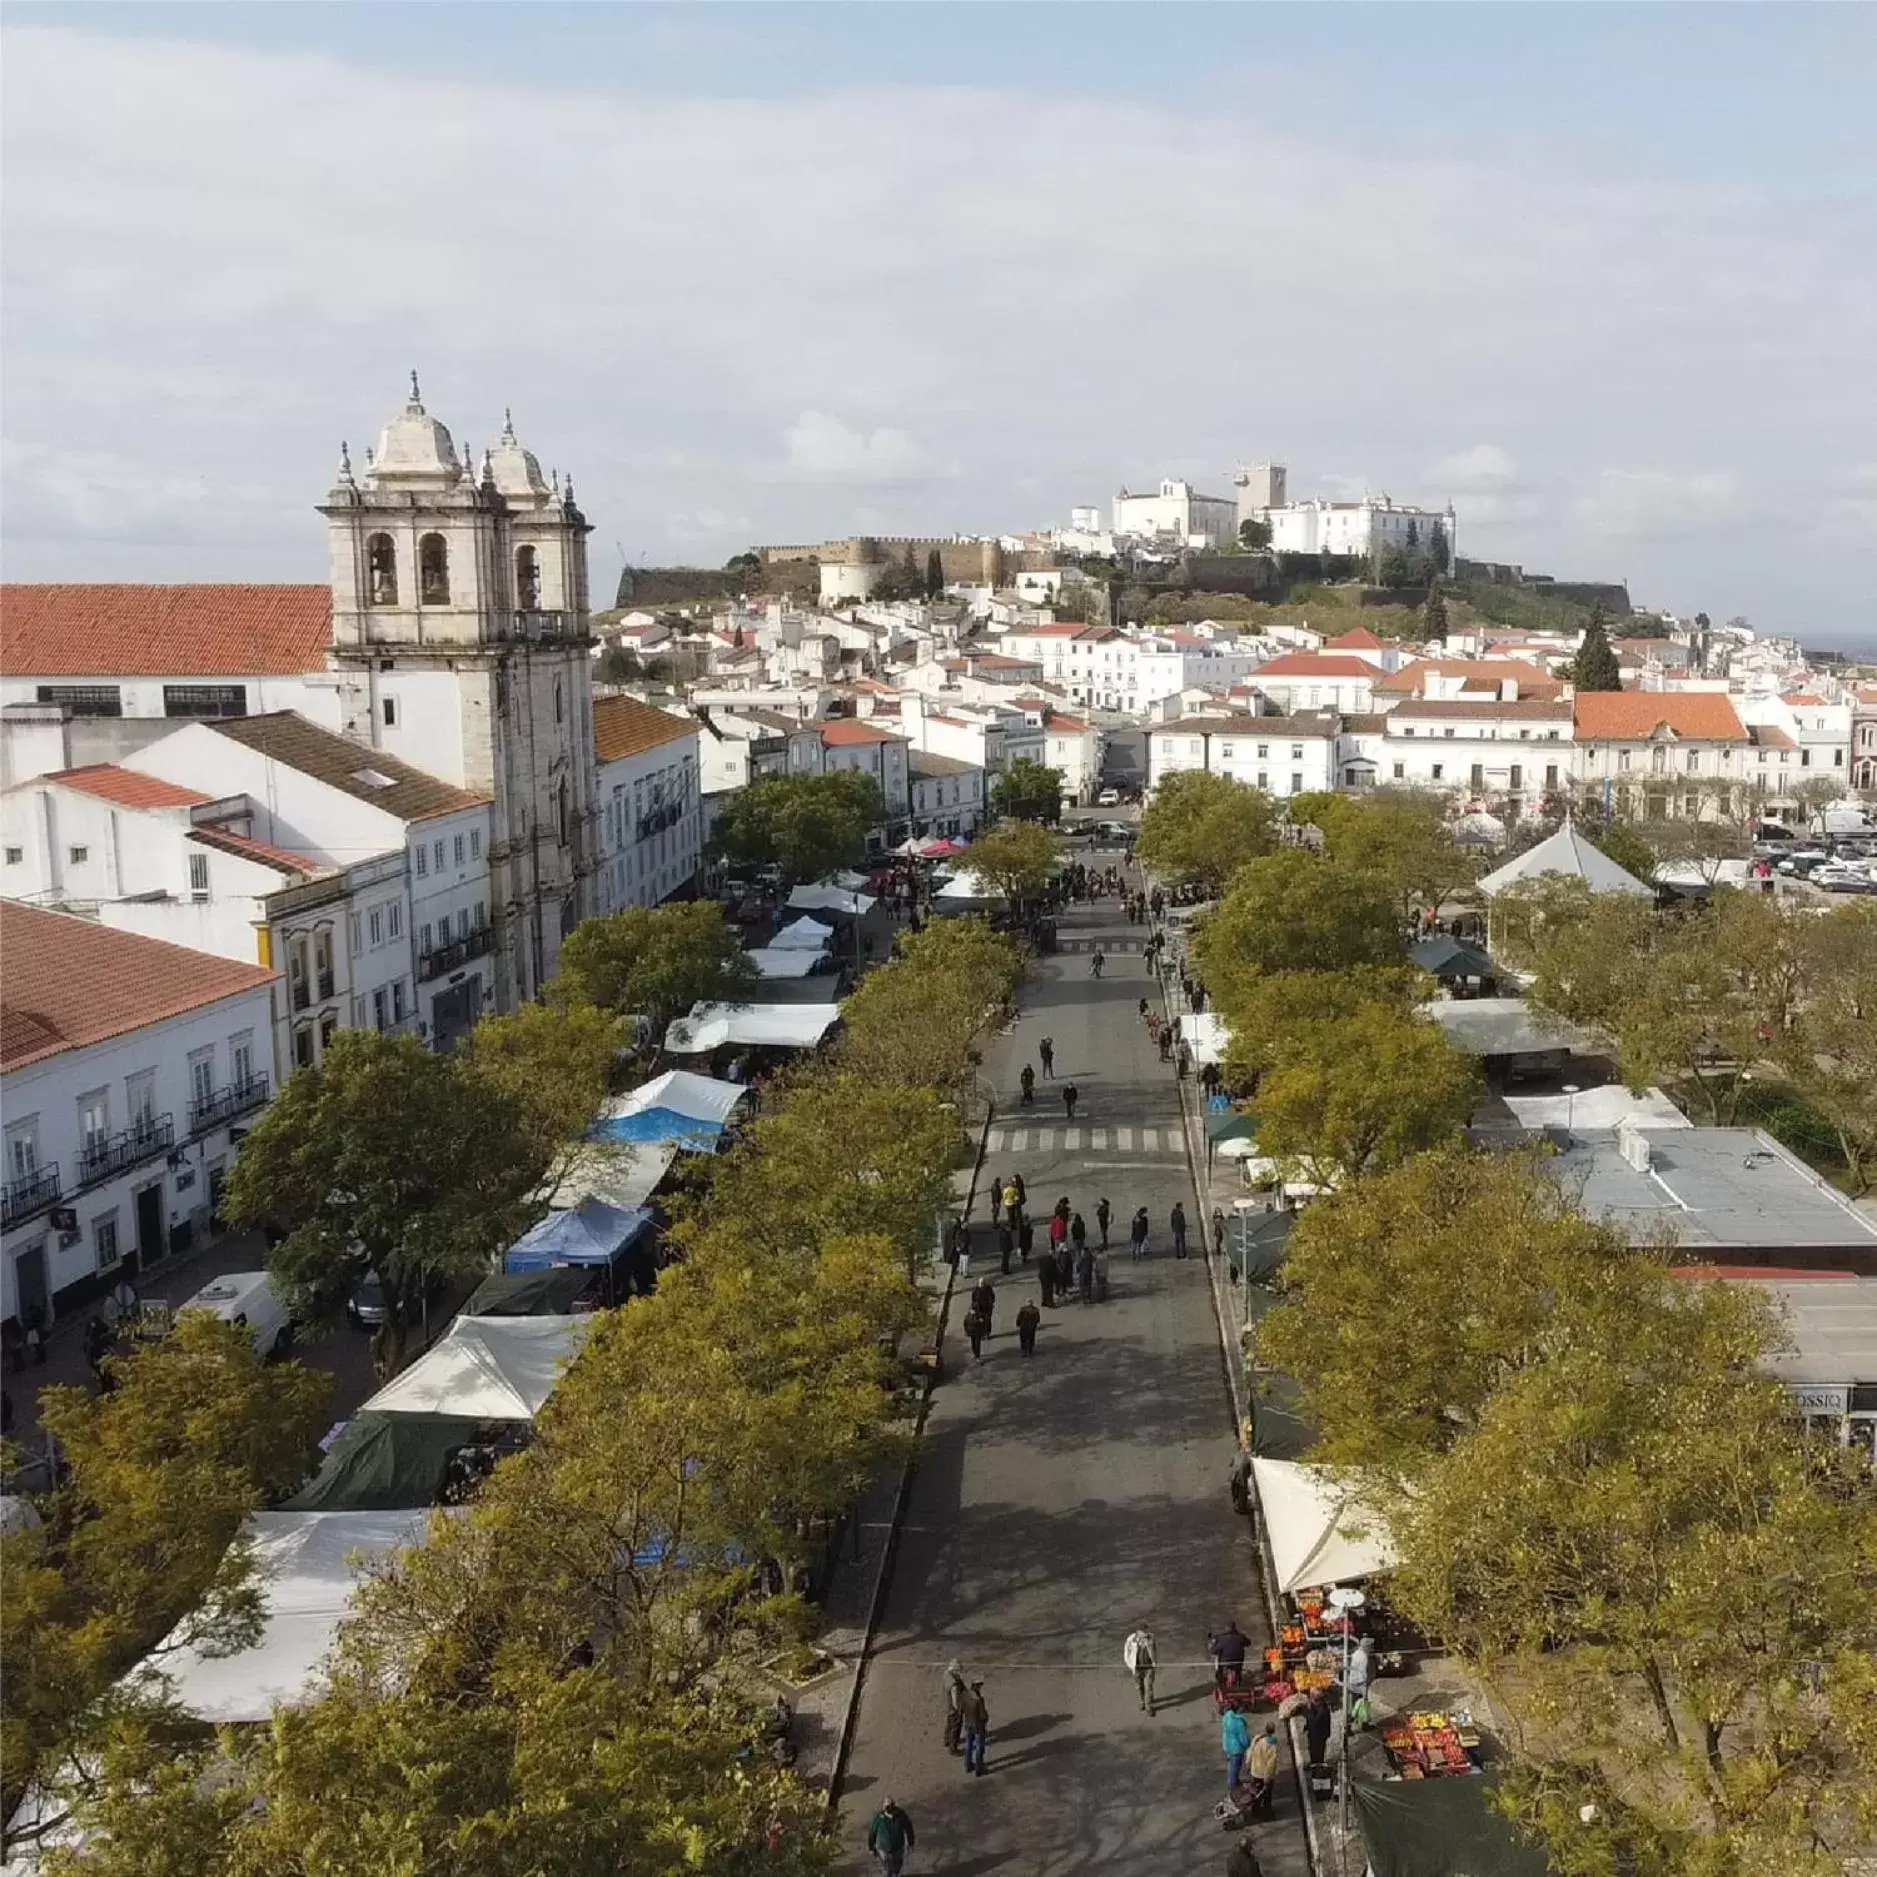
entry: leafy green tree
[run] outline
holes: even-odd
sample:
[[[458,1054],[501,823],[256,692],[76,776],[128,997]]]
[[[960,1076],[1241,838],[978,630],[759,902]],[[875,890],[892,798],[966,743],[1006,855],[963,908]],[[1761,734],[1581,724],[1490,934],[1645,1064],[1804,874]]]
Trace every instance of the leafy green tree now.
[[[1574,687],[1579,693],[1620,691],[1621,687],[1619,662],[1609,640],[1603,609],[1598,605],[1592,611],[1585,625],[1582,637],[1571,667],[1571,676]]]
[[[548,1169],[543,1179],[551,1185],[565,1169],[567,1159],[578,1149],[606,1094],[613,1065],[623,1043],[622,1026],[617,1016],[586,1001],[525,1004],[511,1014],[483,1019],[469,1035],[465,1058],[472,1073],[513,1101],[529,1138],[531,1154]]]
[[[1322,1187],[1387,1168],[1458,1137],[1479,1101],[1482,1086],[1476,1064],[1452,1044],[1434,1022],[1371,1002],[1348,1016],[1294,1030],[1261,1080],[1257,1097],[1260,1152]]]
[[[330,1041],[320,1066],[296,1071],[244,1141],[224,1195],[224,1214],[237,1226],[281,1229],[286,1235],[270,1256],[270,1267],[310,1315],[330,1311],[368,1270],[376,1270],[385,1285],[388,1347],[395,1358],[435,1279],[478,1277],[528,1220],[528,1196],[546,1171],[516,1100],[455,1057],[435,1055],[411,1037],[344,1029]]]
[[[1400,966],[1407,960],[1402,925],[1386,889],[1369,875],[1339,866],[1300,847],[1290,847],[1245,863],[1234,875],[1231,890],[1195,934],[1194,949],[1203,977],[1229,1018],[1234,1002],[1250,990],[1250,981],[1265,975],[1293,971],[1335,971],[1364,966]]]
[[[1166,879],[1200,884],[1216,895],[1247,861],[1271,852],[1276,843],[1274,806],[1268,794],[1207,771],[1181,771],[1165,777],[1156,788],[1142,815],[1136,850],[1142,861]]]
[[[731,797],[716,838],[717,852],[733,865],[747,867],[778,866],[791,884],[815,881],[865,858],[868,835],[884,821],[885,809],[876,780],[860,771],[844,770],[824,774],[760,778]]]
[[[1059,840],[1046,828],[1034,822],[1005,820],[982,832],[970,843],[958,864],[990,885],[1019,912],[1044,893],[1061,857]]]
[[[1285,971],[1247,976],[1234,984],[1229,1010],[1230,1035],[1224,1066],[1233,1086],[1253,1087],[1304,1031],[1351,1018],[1377,1004],[1406,1017],[1435,992],[1435,980],[1405,964],[1393,967],[1367,966],[1321,971]]]
[[[548,997],[561,1006],[589,1005],[605,1014],[644,1016],[660,1038],[668,1024],[700,1001],[747,1001],[757,984],[757,974],[715,901],[674,901],[655,907],[634,906],[583,921],[566,940]]]
[[[1008,765],[992,786],[991,799],[994,812],[1003,818],[1056,825],[1060,817],[1063,771],[1020,757]]]
[[[928,551],[925,574],[925,594],[928,599],[940,597],[944,593],[945,579],[940,551],[935,547]]]
[[[1748,833],[1729,821],[1703,815],[1671,816],[1636,824],[1612,824],[1634,834],[1652,858],[1648,871],[1637,877],[1653,879],[1661,867],[1689,867],[1710,887],[1717,879],[1725,862],[1747,858],[1752,847]]]
[[[1843,1160],[1857,1191],[1867,1189],[1877,1168],[1877,905],[1867,900],[1843,904],[1803,922],[1796,934],[1800,950],[1800,982],[1795,1023],[1779,1048],[1779,1060],[1833,1127]]]
[[[1639,881],[1650,882],[1653,878],[1657,862],[1655,850],[1634,823],[1619,818],[1611,821],[1609,825],[1586,835],[1590,843]]]
[[[1453,839],[1447,825],[1447,805],[1440,797],[1410,789],[1383,788],[1361,796],[1327,794],[1298,798],[1313,804],[1312,820],[1324,832],[1326,856],[1335,864],[1367,874],[1390,891],[1405,921],[1418,906],[1438,906],[1473,879],[1476,871],[1473,857]]]
[[[253,1640],[258,1618],[250,1555],[233,1541],[245,1516],[303,1479],[328,1420],[330,1378],[290,1362],[263,1367],[246,1332],[202,1312],[183,1312],[169,1338],[108,1358],[114,1391],[96,1396],[72,1386],[42,1392],[41,1424],[56,1438],[70,1470],[67,1482],[39,1502],[44,1524],[0,1537],[0,1667],[8,1694],[0,1725],[0,1801],[9,1820],[34,1777],[55,1782],[76,1772],[102,1747],[123,1712],[140,1704],[126,1693],[107,1700],[120,1678],[182,1624],[173,1646],[232,1647]],[[8,1840],[7,1851],[37,1834],[30,1826]]]
[[[1269,548],[1272,540],[1272,527],[1267,521],[1252,517],[1239,522],[1238,540],[1241,547],[1248,551],[1261,551]]]

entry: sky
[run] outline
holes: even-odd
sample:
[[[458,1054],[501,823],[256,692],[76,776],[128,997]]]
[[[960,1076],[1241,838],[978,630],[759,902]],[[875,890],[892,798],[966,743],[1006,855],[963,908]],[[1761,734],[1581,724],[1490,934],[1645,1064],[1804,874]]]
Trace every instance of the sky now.
[[[12,0],[0,31],[0,563],[9,579],[323,579],[323,500],[345,439],[358,460],[419,370],[428,408],[478,449],[512,412],[522,442],[573,478],[592,524],[593,590],[609,595],[621,563],[719,562],[753,542],[1032,529],[1171,475],[1223,495],[1239,462],[1285,462],[1293,496],[1374,493],[1457,510],[1460,551],[1574,579],[1627,579],[1636,602],[1734,616],[1820,644],[1877,646],[1877,11],[1864,5],[724,5],[43,6]]]

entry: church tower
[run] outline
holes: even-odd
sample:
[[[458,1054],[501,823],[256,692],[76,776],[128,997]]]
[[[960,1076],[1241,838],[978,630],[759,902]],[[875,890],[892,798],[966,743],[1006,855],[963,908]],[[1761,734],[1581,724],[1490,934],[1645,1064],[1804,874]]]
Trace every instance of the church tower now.
[[[414,372],[409,402],[385,427],[359,476],[342,448],[339,477],[321,510],[329,521],[333,638],[328,662],[339,676],[345,734],[494,800],[490,865],[497,1008],[506,1011],[537,995],[556,967],[561,941],[591,908],[597,845],[586,538],[591,529],[575,503],[571,480],[543,479],[537,458],[518,443],[511,420],[478,464],[425,409]]]

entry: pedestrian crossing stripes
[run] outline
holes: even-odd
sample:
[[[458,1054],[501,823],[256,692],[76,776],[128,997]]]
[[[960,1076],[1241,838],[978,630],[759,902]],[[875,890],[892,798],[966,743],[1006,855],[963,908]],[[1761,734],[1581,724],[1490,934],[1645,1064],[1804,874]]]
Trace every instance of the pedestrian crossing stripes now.
[[[1178,1125],[1095,1127],[1079,1125],[1030,1127],[997,1125],[988,1130],[985,1150],[988,1158],[1009,1154],[1048,1154],[1056,1152],[1136,1152],[1177,1156],[1185,1152]]]
[[[1091,954],[1098,950],[1110,955],[1119,954],[1140,954],[1145,942],[1143,938],[1129,937],[1102,937],[1059,935],[1056,949],[1062,953]]]

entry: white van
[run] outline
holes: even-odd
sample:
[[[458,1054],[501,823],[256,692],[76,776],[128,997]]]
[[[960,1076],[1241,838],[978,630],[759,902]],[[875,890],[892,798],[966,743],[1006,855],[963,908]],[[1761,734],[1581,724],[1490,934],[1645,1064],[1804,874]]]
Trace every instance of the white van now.
[[[199,1308],[210,1310],[223,1321],[248,1327],[257,1355],[264,1359],[284,1351],[292,1340],[293,1326],[290,1312],[266,1271],[230,1273],[216,1279],[180,1306],[180,1310]]]

